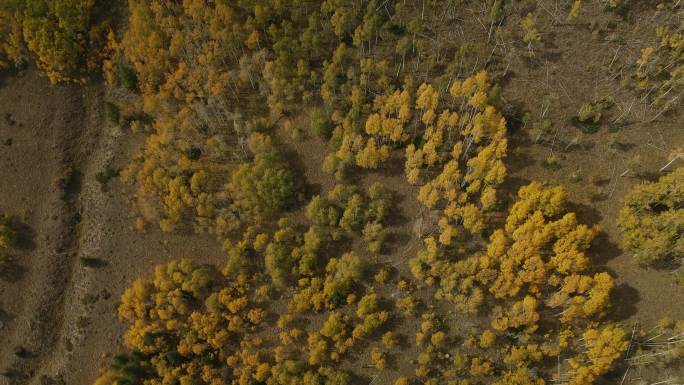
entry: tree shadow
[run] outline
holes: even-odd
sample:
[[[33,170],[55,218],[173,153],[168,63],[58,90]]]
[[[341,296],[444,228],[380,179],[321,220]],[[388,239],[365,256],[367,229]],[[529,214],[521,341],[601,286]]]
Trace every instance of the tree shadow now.
[[[75,169],[66,175],[64,190],[66,196],[69,200],[74,199],[79,195],[82,189],[82,183],[83,175],[81,171]]]
[[[635,144],[629,143],[615,142],[612,147],[619,151],[626,152],[630,151],[638,146]]]
[[[391,210],[388,215],[383,221],[387,227],[401,226],[405,224],[412,219],[406,217],[401,210],[397,209],[401,204],[403,202],[408,198],[407,194],[403,194],[395,191],[390,191],[391,195],[391,207],[396,209]]]
[[[514,137],[523,127],[524,118],[525,112],[524,106],[519,102],[515,101],[510,101],[507,105],[503,106],[503,115],[506,121],[506,126],[510,137]]]
[[[407,245],[413,238],[411,235],[403,231],[392,231],[388,233],[384,246],[381,254],[391,256],[396,255],[397,252],[401,250],[403,246]]]
[[[11,78],[22,77],[24,76],[23,68],[17,68],[14,66],[10,66],[6,68],[1,70],[0,71],[0,87],[6,86],[5,85],[6,81]]]
[[[403,147],[398,150],[399,156],[393,156],[388,160],[377,170],[368,170],[368,173],[378,172],[382,175],[390,177],[393,176],[403,175],[404,173],[405,164],[404,153],[405,149]]]
[[[35,244],[34,240],[36,235],[34,230],[27,224],[23,222],[16,218],[13,217],[11,225],[17,234],[17,238],[14,247],[20,250],[31,250],[35,249]]]
[[[365,375],[363,375],[353,372],[348,372],[350,379],[349,383],[352,384],[371,384],[373,380],[373,379]],[[375,367],[371,365],[364,360],[363,365],[363,367],[370,368]],[[357,363],[361,365],[361,362]]]
[[[540,55],[543,59],[549,62],[557,62],[561,60],[563,56],[563,52],[559,50],[557,50],[557,45],[556,47],[554,43],[549,43],[548,47],[546,43],[544,49],[544,50]]]
[[[615,258],[623,253],[623,250],[615,243],[611,240],[606,232],[601,231],[594,239],[590,248],[589,251],[593,260],[597,266],[603,266],[609,261]]]
[[[661,177],[665,174],[663,173],[656,172],[650,171],[643,171],[638,173],[638,178],[644,181],[651,182],[655,182]]]
[[[576,213],[577,218],[579,223],[583,223],[591,226],[599,224],[603,218],[601,212],[594,207],[577,202],[570,202],[568,206],[569,210]]]
[[[309,200],[314,196],[323,194],[323,185],[319,183],[310,183],[306,182],[303,189],[304,191],[304,199],[308,201]]]
[[[608,319],[615,321],[623,321],[635,315],[638,312],[637,305],[641,298],[639,292],[633,287],[626,283],[622,283],[613,288],[611,295],[611,303],[613,304],[613,308]]]
[[[540,52],[533,52],[531,56],[527,49],[528,48],[523,48],[525,52],[524,54],[521,54],[520,59],[523,64],[530,70],[537,70],[543,67],[544,63],[543,56],[540,55]]]
[[[314,196],[321,193],[322,189],[322,185],[308,182],[303,176],[306,175],[306,166],[297,151],[282,142],[278,142],[277,145],[282,157],[294,175],[295,179],[299,179],[301,183],[301,189],[302,195],[299,200],[297,206],[309,201]]]
[[[109,262],[103,259],[99,258],[91,257],[87,256],[83,256],[79,258],[79,262],[82,267],[86,268],[90,268],[99,269],[109,266]]]
[[[4,327],[4,325],[14,317],[1,308],[0,309],[0,329],[1,331]]]
[[[14,283],[21,281],[25,277],[27,269],[23,266],[17,263],[14,256],[11,256],[9,260],[0,272],[0,279],[7,282]]]
[[[513,176],[507,176],[504,182],[501,187],[505,192],[513,197],[517,196],[518,190],[522,187],[529,184],[531,181],[530,179]]]

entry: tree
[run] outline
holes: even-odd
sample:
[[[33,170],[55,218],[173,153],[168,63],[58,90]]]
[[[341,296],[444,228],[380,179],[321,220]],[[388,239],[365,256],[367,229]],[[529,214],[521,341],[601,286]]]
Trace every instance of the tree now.
[[[271,146],[267,140],[263,146],[253,145],[254,158],[252,162],[241,165],[233,175],[226,189],[231,194],[234,210],[240,213],[240,217],[250,218],[259,220],[285,209],[293,200],[298,189],[297,179],[277,150]],[[250,138],[251,143],[262,140],[260,134],[253,134]]]
[[[544,385],[545,381],[542,379],[535,376],[532,371],[524,367],[520,367],[513,371],[508,371],[504,372],[504,373],[499,381],[493,383],[493,385]]]
[[[377,146],[374,138],[370,138],[364,148],[356,154],[356,165],[363,168],[373,169],[377,169],[381,163],[389,159],[390,153],[390,147],[387,145]]]
[[[526,17],[521,20],[520,24],[524,32],[523,41],[528,44],[528,47],[531,47],[532,44],[541,40],[541,37],[537,29],[533,13],[528,13]]]
[[[651,264],[659,262],[671,262],[680,263],[684,253],[684,240],[681,235],[684,230],[684,167],[680,167],[672,172],[662,177],[656,182],[637,185],[625,196],[625,204],[619,215],[618,222],[622,235],[622,240],[625,248],[631,251],[639,262],[646,264]]]
[[[3,69],[11,65],[20,66],[27,60],[27,54],[25,44],[23,40],[22,24],[24,1],[20,0],[6,1],[0,4],[0,69]]]
[[[387,234],[384,230],[382,224],[378,222],[368,222],[363,229],[363,233],[364,239],[367,244],[367,248],[369,252],[376,253],[381,253]]]
[[[607,273],[596,273],[594,277],[575,274],[565,277],[559,291],[553,294],[549,300],[548,304],[552,307],[562,306],[564,309],[561,316],[561,321],[566,322],[578,317],[583,318],[588,318],[594,315],[600,314],[610,303],[610,294],[614,285],[613,280]]]
[[[533,333],[538,328],[537,321],[541,318],[537,311],[538,303],[536,299],[528,295],[522,300],[514,303],[510,309],[504,310],[500,308],[495,310],[494,315],[494,319],[491,324],[492,328],[498,331],[504,331],[510,328],[523,328],[524,331],[529,334]]]
[[[323,288],[323,293],[326,299],[326,303],[333,308],[342,303],[351,292],[354,286],[364,275],[366,268],[366,264],[354,252],[345,254],[338,258],[331,258],[326,266],[326,276]]]
[[[386,365],[386,353],[382,351],[376,346],[374,346],[371,350],[371,361],[376,368],[380,370],[381,370],[385,369]]]
[[[608,371],[611,367],[614,361],[621,357],[629,345],[629,342],[625,340],[625,333],[621,328],[613,325],[608,325],[601,329],[589,329],[582,335],[586,349],[585,356],[590,365],[583,365],[582,362],[575,359],[570,359],[569,362],[574,371],[568,383],[570,385],[591,384],[597,378]]]
[[[283,217],[278,223],[278,230],[274,233],[272,241],[266,246],[264,254],[264,259],[266,271],[270,276],[273,283],[279,287],[286,287],[290,278],[296,270],[298,259],[303,256],[292,251],[299,242],[298,235],[291,226],[290,221]]]

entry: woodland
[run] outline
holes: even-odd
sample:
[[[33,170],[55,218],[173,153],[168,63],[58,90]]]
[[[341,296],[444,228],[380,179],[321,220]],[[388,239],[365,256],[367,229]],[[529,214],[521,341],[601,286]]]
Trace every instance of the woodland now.
[[[587,206],[615,203],[609,215],[624,262],[637,271],[656,271],[663,277],[654,285],[680,293],[684,286],[684,144],[681,97],[684,92],[684,1],[570,0],[563,1],[453,0],[0,0],[0,68],[8,79],[36,69],[49,87],[98,88],[102,131],[115,129],[143,139],[120,169],[107,168],[96,175],[103,192],[122,193],[132,214],[128,231],[173,238],[181,234],[207,234],[222,252],[222,260],[200,261],[196,255],[165,259],[153,269],[132,277],[104,309],[117,315],[121,332],[106,354],[93,358],[97,376],[77,382],[98,385],[507,385],[676,384],[684,382],[684,321],[679,310],[655,315],[660,321],[640,325],[618,315],[629,299],[620,296],[626,281],[604,265],[601,253],[607,230],[586,217]],[[594,38],[588,43],[627,48],[631,54],[616,54],[611,63],[584,63],[620,91],[577,101],[572,111],[542,93],[528,92],[530,108],[512,102],[518,76],[525,68],[540,69],[557,52],[574,45],[554,38],[553,27],[585,32]],[[612,153],[621,153],[621,132],[661,129],[674,133],[662,162],[629,155],[615,179],[628,181],[630,187],[616,199],[608,182],[581,176],[563,154],[581,146],[580,139],[601,136]],[[13,264],[22,237],[18,210],[0,205],[0,271]],[[18,375],[0,362],[6,384],[68,384],[59,371]],[[544,149],[538,172],[522,170],[523,142]],[[74,269],[102,269],[100,259],[82,255]],[[646,107],[636,127],[630,111],[625,100]],[[558,129],[562,125],[575,137],[559,144]],[[589,200],[574,193],[584,185],[596,190]],[[605,152],[587,160],[598,169]],[[638,46],[621,33],[640,36]],[[67,192],[70,175],[59,182]],[[562,173],[564,182],[547,176]]]

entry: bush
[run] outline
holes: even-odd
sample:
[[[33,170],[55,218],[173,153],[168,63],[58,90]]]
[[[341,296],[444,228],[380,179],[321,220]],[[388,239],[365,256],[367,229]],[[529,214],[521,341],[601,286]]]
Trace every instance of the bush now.
[[[94,268],[102,267],[106,265],[106,262],[100,259],[92,257],[86,256],[84,256],[79,258],[79,262],[83,267]]]
[[[310,126],[312,133],[324,139],[329,139],[332,133],[333,124],[325,110],[320,108],[313,108],[310,113]]]
[[[604,98],[598,101],[590,103],[583,103],[580,108],[576,117],[572,121],[575,126],[587,133],[591,133],[595,132],[600,128],[601,122],[604,116],[604,112],[612,107],[614,103],[611,98]]]
[[[117,125],[119,124],[120,116],[120,112],[119,107],[115,104],[111,102],[105,102],[104,105],[104,109],[105,117],[109,123],[113,125]]]
[[[12,229],[11,224],[11,217],[5,214],[0,214],[0,253],[4,249],[8,248],[13,247],[16,241],[16,232]]]
[[[133,68],[124,63],[120,63],[118,66],[118,76],[122,86],[131,91],[137,91],[138,87],[138,80],[136,72]]]

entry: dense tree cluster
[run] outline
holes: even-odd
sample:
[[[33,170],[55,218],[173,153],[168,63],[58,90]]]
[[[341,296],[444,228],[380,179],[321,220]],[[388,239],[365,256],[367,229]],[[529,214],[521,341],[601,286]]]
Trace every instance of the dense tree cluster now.
[[[306,215],[313,228],[328,233],[330,238],[334,240],[339,240],[346,234],[350,234],[362,232],[368,244],[369,251],[379,252],[382,248],[386,234],[383,229],[383,225],[390,213],[393,203],[392,193],[379,183],[375,183],[369,187],[365,195],[352,185],[339,184],[329,191],[326,196],[315,195],[306,207]]]
[[[303,8],[246,3],[233,3],[206,1],[171,2],[159,0],[130,0],[129,5],[129,25],[119,46],[121,75],[129,74],[128,62],[135,71],[134,75],[120,76],[119,82],[124,85],[133,81],[142,94],[142,109],[130,111],[125,119],[133,127],[144,126],[152,131],[142,152],[125,175],[138,186],[138,196],[141,212],[147,219],[160,222],[163,228],[170,229],[183,217],[190,217],[198,228],[225,233],[234,230],[239,222],[254,216],[249,222],[283,208],[297,188],[281,158],[271,146],[267,138],[250,134],[270,127],[280,115],[272,111],[273,119],[269,118],[264,99],[269,90],[266,72],[293,68],[289,57],[287,63],[273,62],[274,55],[285,55],[294,46],[293,42],[282,47],[271,39],[284,40],[293,33],[291,21],[306,22]],[[253,157],[251,164],[239,166]]]
[[[490,84],[487,72],[483,71],[461,81],[455,81],[449,89],[453,104],[462,106],[459,112],[453,112],[448,109],[438,110],[439,98],[432,86],[422,85],[418,90],[417,106],[422,113],[421,119],[425,126],[422,148],[411,144],[406,149],[406,173],[409,184],[424,182],[417,197],[428,209],[441,209],[442,215],[438,223],[440,232],[438,239],[440,244],[449,245],[456,239],[462,239],[469,235],[478,236],[485,228],[486,212],[494,208],[497,202],[496,193],[497,186],[503,182],[507,170],[503,162],[507,151],[506,122],[493,103],[498,92]]]
[[[552,381],[573,385],[591,385],[609,371],[628,348],[624,330],[604,321],[614,283],[609,274],[593,269],[587,251],[599,230],[582,224],[568,208],[566,190],[535,182],[521,188],[510,206],[498,197],[507,172],[508,130],[497,80],[505,70],[497,67],[500,45],[480,58],[471,43],[455,44],[452,34],[435,27],[453,21],[461,2],[345,1],[292,1],[128,0],[130,19],[121,40],[109,33],[102,63],[112,92],[134,101],[116,122],[147,133],[146,144],[123,176],[135,185],[139,213],[168,231],[190,222],[197,230],[214,232],[223,242],[228,261],[220,270],[183,260],[158,268],[153,280],[138,280],[124,295],[118,313],[129,326],[125,341],[131,353],[117,357],[97,385],[140,383],[150,384],[345,385],[360,381],[342,369],[363,360],[365,373],[395,369],[396,350],[405,346],[407,329],[416,328],[413,374],[390,379],[396,384],[457,385],[542,385]],[[428,228],[421,248],[408,264],[414,279],[407,277],[403,260],[381,261],[394,202],[392,193],[381,184],[370,184],[365,176],[377,169],[393,172],[398,160],[409,184],[416,185]],[[328,146],[322,170],[334,176],[337,183],[302,204],[301,182],[278,147],[283,131],[302,132],[301,121]],[[515,27],[530,48],[543,38],[534,14],[526,10]],[[486,4],[490,38],[499,40],[506,2],[496,0]],[[581,113],[585,121],[601,120],[592,104]],[[676,34],[665,31],[667,50],[677,45]],[[582,2],[575,1],[569,12],[578,13]],[[600,1],[614,9],[622,2]],[[657,204],[649,207],[656,215],[663,212]]]
[[[175,167],[168,169],[158,167],[166,151],[161,143],[156,142],[154,137],[149,138],[156,144],[146,147],[145,152],[148,156],[143,163],[133,163],[125,171],[123,176],[129,180],[137,180],[140,185],[138,192],[138,198],[147,203],[154,202],[155,197],[162,197],[160,227],[165,230],[171,230],[184,219],[188,218],[193,220],[197,228],[211,231],[223,236],[232,233],[247,224],[259,223],[264,219],[285,209],[296,200],[300,185],[287,164],[268,136],[252,132],[245,142],[252,159],[241,164],[227,178],[227,170],[208,171],[191,160],[187,160],[187,171]],[[193,148],[188,150],[191,157]],[[156,212],[148,214],[154,216]]]
[[[619,327],[607,326],[603,329],[583,331],[583,327],[599,320],[609,305],[613,279],[606,273],[589,274],[589,259],[585,253],[598,230],[578,223],[575,214],[567,211],[566,192],[560,187],[547,187],[537,181],[519,189],[518,200],[511,207],[504,226],[492,233],[482,256],[469,256],[460,254],[468,251],[442,246],[432,237],[425,238],[425,248],[410,261],[413,274],[428,284],[437,285],[436,298],[450,300],[459,310],[476,314],[485,305],[493,310],[489,315],[492,330],[482,334],[479,344],[480,349],[491,347],[491,338],[516,336],[528,342],[527,349],[534,349],[534,360],[521,363],[516,371],[501,373],[503,384],[525,374],[527,365],[532,365],[539,370],[543,368],[541,357],[575,356],[583,352],[571,339],[584,333],[583,339],[596,338],[598,344],[607,344],[615,348],[612,352],[596,348],[603,361],[594,360],[592,365],[582,366],[576,363],[586,361],[580,357],[567,360],[570,369],[567,380],[574,384],[589,384],[607,370],[626,348],[624,333]],[[495,371],[482,361],[472,361],[471,376],[493,375]],[[477,357],[483,358],[488,355],[475,349]],[[512,350],[510,359],[522,353]],[[527,381],[538,382],[539,378],[531,377]]]
[[[665,318],[660,320],[655,327],[643,329],[641,328],[635,330],[635,334],[632,338],[636,343],[633,352],[626,358],[632,367],[639,369],[648,368],[655,368],[662,370],[679,366],[684,358],[684,320],[675,321]]]
[[[116,356],[111,367],[95,384],[102,385],[133,383],[164,384],[170,383],[189,384],[244,384],[263,383],[271,385],[286,385],[297,383],[314,385],[324,383],[344,385],[349,384],[349,375],[336,369],[272,354],[274,350],[257,333],[265,318],[265,310],[255,298],[253,286],[259,277],[242,274],[223,275],[212,268],[199,266],[188,260],[181,260],[157,267],[153,280],[138,279],[123,295],[119,311],[119,317],[130,325],[125,335],[125,344],[134,351],[131,355]]]
[[[44,72],[53,83],[68,80],[84,81],[83,72],[87,66],[86,60],[96,60],[99,55],[98,46],[101,48],[104,42],[102,34],[107,24],[91,26],[92,12],[95,0],[7,0],[0,3],[0,69],[10,64],[21,65],[34,57],[37,66]]]

